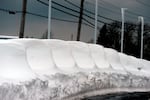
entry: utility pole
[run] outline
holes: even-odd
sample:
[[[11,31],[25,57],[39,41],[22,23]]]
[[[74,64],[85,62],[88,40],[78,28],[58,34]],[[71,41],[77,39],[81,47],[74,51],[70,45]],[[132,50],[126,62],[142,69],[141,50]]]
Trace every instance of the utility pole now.
[[[121,53],[123,53],[124,43],[124,20],[125,10],[128,8],[121,8],[121,13],[122,19],[122,23],[121,36]]]
[[[78,26],[77,35],[77,41],[80,41],[81,28],[83,15],[84,2],[84,0],[81,0],[80,9],[80,13]]]
[[[139,46],[140,48],[140,58],[143,59],[143,35],[144,31],[143,33],[144,29],[144,18],[141,16],[138,17],[138,18],[140,22],[139,26],[142,26],[140,27],[142,28],[139,27],[140,32],[139,32],[138,36],[138,40],[139,42],[138,43],[140,44],[137,44],[141,46]],[[141,32],[141,34],[139,33]],[[140,42],[140,40],[141,40],[141,41]]]
[[[49,5],[48,18],[48,32],[47,39],[50,39],[51,37],[51,12],[52,0],[49,0]]]
[[[94,36],[94,44],[96,44],[97,38],[97,21],[98,17],[97,19],[98,15],[98,0],[96,0],[95,3],[95,23]]]
[[[22,14],[21,18],[20,29],[19,38],[24,38],[24,30],[25,26],[26,12],[27,4],[27,0],[23,0],[22,7]]]

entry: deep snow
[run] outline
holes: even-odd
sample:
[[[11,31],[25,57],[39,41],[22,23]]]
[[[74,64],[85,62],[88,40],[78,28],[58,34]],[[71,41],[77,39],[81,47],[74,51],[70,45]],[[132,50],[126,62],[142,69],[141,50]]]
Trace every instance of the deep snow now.
[[[11,40],[0,40],[0,100],[62,100],[77,100],[86,96],[93,96],[97,94],[113,93],[114,92],[126,91],[130,92],[135,91],[150,91],[150,62],[146,60],[138,59],[134,57],[120,53],[112,49],[101,46],[94,44],[89,44],[81,42],[73,41],[51,40],[29,39],[13,39]]]

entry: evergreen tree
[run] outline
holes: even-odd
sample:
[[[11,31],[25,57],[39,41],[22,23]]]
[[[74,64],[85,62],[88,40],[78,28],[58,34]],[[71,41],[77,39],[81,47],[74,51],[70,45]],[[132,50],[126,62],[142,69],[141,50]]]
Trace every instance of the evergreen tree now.
[[[107,42],[106,38],[108,37],[106,37],[107,31],[107,25],[105,23],[104,25],[101,29],[97,40],[97,44],[101,44],[102,45],[107,46]]]
[[[97,40],[97,44],[103,45],[105,47],[112,48],[117,50],[120,51],[121,29],[121,23],[119,22],[112,22],[114,23],[110,23],[110,25],[108,25],[104,24],[102,28],[101,27],[100,32]],[[140,41],[141,37],[140,33],[141,33],[138,25],[135,24],[130,22],[126,22],[125,24],[124,35],[124,53],[137,57],[140,57]],[[150,26],[147,24],[146,23],[144,30],[144,50],[143,50],[144,52],[143,57],[146,59],[150,60]]]

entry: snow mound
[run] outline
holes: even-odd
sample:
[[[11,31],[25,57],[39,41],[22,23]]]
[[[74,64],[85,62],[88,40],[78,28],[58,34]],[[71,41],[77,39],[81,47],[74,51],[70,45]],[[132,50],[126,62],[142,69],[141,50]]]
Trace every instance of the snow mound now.
[[[53,39],[53,40],[28,39],[14,39],[12,40],[0,41],[0,48],[1,58],[0,62],[2,71],[1,69],[0,77],[8,78],[8,79],[20,77],[33,77],[34,75],[35,74],[39,76],[48,75],[52,75],[58,73],[73,73],[82,71],[83,72],[90,72],[95,70],[98,71],[106,71],[118,73],[118,72],[122,74],[127,74],[129,73],[139,75],[149,75],[150,67],[149,69],[150,64],[149,61],[138,59],[134,57],[123,54],[109,48],[105,48],[102,46],[97,45],[93,44],[87,44],[82,42],[72,41],[66,41]],[[6,73],[10,73],[11,74],[6,74]],[[30,73],[27,75],[25,74]],[[23,70],[21,71],[18,70]],[[13,73],[10,72],[15,72]]]
[[[67,43],[70,43],[68,45],[70,46],[72,54],[73,57],[75,62],[76,62],[76,64],[79,68],[87,70],[85,69],[93,69],[95,65],[91,57],[88,45],[85,43],[73,41]]]
[[[9,96],[4,96],[5,93],[10,96],[14,95],[11,100],[52,100],[63,100],[62,98],[65,98],[64,100],[74,100],[72,99],[66,99],[65,97],[71,98],[69,96],[76,97],[83,97],[88,94],[91,95],[97,94],[91,91],[98,91],[101,95],[102,89],[106,89],[110,90],[115,89],[111,93],[120,89],[131,91],[135,90],[140,91],[150,91],[150,61],[140,59],[120,53],[115,50],[109,48],[105,48],[102,46],[94,44],[89,44],[81,42],[73,41],[66,41],[54,39],[50,40],[34,39],[12,39],[10,40],[6,40],[0,41],[0,84],[1,82],[0,89],[0,100],[10,100]],[[17,91],[17,94],[16,94],[12,91]],[[5,91],[11,91],[9,92],[4,92]]]
[[[107,60],[106,61],[106,56],[104,52],[104,48],[102,46],[93,44],[89,44],[89,48],[91,55],[91,57],[95,64],[97,68],[102,69],[107,69],[111,68]]]
[[[8,43],[2,42],[4,43],[0,43],[0,77],[6,81],[25,81],[30,80],[34,78],[35,78],[35,74],[34,73],[30,67],[27,61],[26,56],[26,52],[24,46],[20,44],[14,43]]]

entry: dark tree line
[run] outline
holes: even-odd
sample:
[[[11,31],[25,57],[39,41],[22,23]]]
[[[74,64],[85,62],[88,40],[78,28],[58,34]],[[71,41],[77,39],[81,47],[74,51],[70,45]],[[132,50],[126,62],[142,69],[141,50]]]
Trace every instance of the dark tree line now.
[[[121,23],[119,22],[114,22],[109,25],[104,24],[102,28],[100,30],[99,35],[97,40],[97,44],[100,44],[104,46],[105,47],[107,47],[115,49],[118,51],[120,51],[121,37]],[[133,23],[129,22],[127,22],[126,24],[125,22],[124,37],[124,53],[137,57],[140,57],[140,48],[141,34],[140,25],[137,25]],[[146,59],[150,60],[150,25],[146,24],[144,26],[144,52],[143,57]]]

